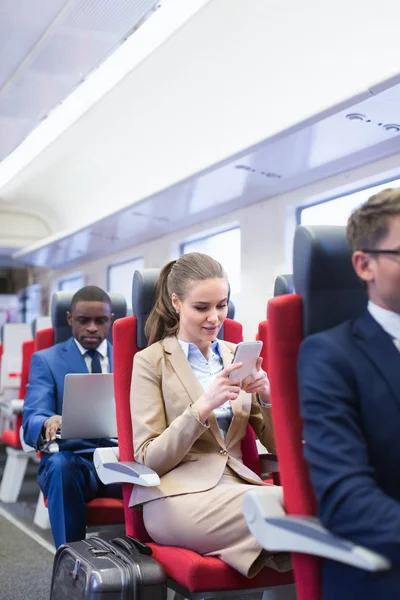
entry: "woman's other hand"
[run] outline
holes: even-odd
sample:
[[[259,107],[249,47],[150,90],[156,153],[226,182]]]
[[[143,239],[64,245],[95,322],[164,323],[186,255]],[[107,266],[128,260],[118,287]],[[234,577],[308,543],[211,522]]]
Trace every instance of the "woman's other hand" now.
[[[236,377],[229,378],[230,373],[238,369],[242,366],[242,363],[232,363],[218,374],[203,394],[194,404],[199,412],[200,420],[204,423],[212,411],[223,404],[228,400],[232,401],[236,400],[240,392],[240,379]]]

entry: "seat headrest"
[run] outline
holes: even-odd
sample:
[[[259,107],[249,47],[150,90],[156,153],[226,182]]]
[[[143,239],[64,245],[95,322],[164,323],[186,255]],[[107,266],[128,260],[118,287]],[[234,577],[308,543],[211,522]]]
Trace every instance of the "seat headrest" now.
[[[75,292],[65,291],[58,291],[53,294],[51,305],[51,316],[52,326],[54,330],[54,344],[59,343],[67,340],[71,335],[71,328],[68,323],[66,314],[70,309],[72,298]],[[114,320],[125,317],[126,313],[126,300],[122,295],[113,293],[108,293],[112,304],[112,312],[114,315]],[[112,328],[111,326],[108,336],[109,341],[112,341]]]
[[[302,296],[303,306],[303,332],[305,336],[333,327],[347,320],[359,316],[365,308],[367,303],[367,294],[353,268],[351,258],[352,254],[346,238],[346,228],[338,226],[299,226],[295,233],[293,253],[294,285],[296,292]]]
[[[154,305],[156,287],[161,269],[146,269],[136,270],[134,273],[132,287],[132,312],[137,320],[137,347],[141,350],[147,347],[147,339],[144,330],[146,321]],[[235,312],[235,308],[233,303],[229,300],[228,307],[228,312],[227,317],[233,320]],[[218,339],[224,339],[224,329],[223,325],[218,335]]]
[[[232,301],[230,300],[229,299],[228,305],[227,318],[233,320],[235,315],[235,307]]]
[[[282,295],[290,294],[294,292],[293,279],[293,275],[289,274],[283,274],[277,276],[275,280],[274,289],[274,297]]]
[[[145,323],[153,307],[155,300],[155,294],[156,286],[160,273],[160,269],[155,268],[151,269],[145,269],[135,270],[133,277],[132,290],[132,312],[137,320],[137,345],[140,350],[144,349],[147,345],[147,339],[144,332]]]
[[[51,317],[49,316],[40,316],[35,318],[32,322],[32,333],[34,339],[38,330],[45,329],[52,327],[51,326]]]

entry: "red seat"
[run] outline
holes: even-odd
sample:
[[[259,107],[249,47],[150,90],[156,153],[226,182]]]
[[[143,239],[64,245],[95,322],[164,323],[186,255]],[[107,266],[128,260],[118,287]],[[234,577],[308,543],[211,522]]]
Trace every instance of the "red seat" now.
[[[35,342],[35,346],[34,350],[35,352],[46,349],[54,345],[54,328],[47,328],[37,331],[34,342]]]
[[[20,385],[18,395],[18,399],[24,400],[29,377],[29,372],[31,357],[34,351],[34,340],[27,340],[22,345],[22,368]],[[20,428],[22,425],[22,413],[18,413],[16,417],[14,428],[10,430],[6,430],[3,432],[1,440],[4,445],[12,447],[16,449],[22,449],[20,438]]]
[[[162,565],[172,583],[172,587],[176,587],[189,598],[191,593],[203,593],[233,590],[243,590],[265,588],[293,583],[292,573],[278,573],[269,569],[265,569],[253,579],[246,578],[218,558],[202,556],[188,549],[166,546],[150,543],[155,557]],[[134,356],[139,349],[137,345],[137,317],[127,317],[117,321],[114,325],[113,335],[114,341],[114,381],[117,415],[118,436],[121,461],[134,461],[133,436],[130,414],[130,395],[131,375]],[[128,505],[132,489],[132,484],[123,484],[126,533],[145,542],[152,542],[143,523],[142,512],[130,509]],[[248,432],[243,442],[242,448],[244,463],[259,473],[261,466],[254,464],[259,460],[254,441],[254,433],[248,426]],[[224,338],[230,341],[238,342],[242,340],[242,328],[240,324],[227,319],[224,324]]]
[[[115,498],[96,498],[86,504],[86,525],[100,525],[119,524],[124,523],[124,509],[122,500]],[[54,328],[47,328],[37,332],[35,338],[35,351],[46,349],[54,344]],[[45,502],[47,507],[47,498]]]
[[[124,522],[123,517],[123,507],[122,500],[115,498],[96,498],[86,504],[86,526],[102,524],[101,525],[119,524]],[[44,497],[44,503],[47,508],[48,506],[48,499]],[[122,513],[122,521],[121,518],[121,511]]]
[[[302,430],[298,392],[297,373],[297,359],[302,337],[302,301],[300,296],[296,294],[277,296],[270,300],[268,308],[268,372],[271,388],[272,412],[277,450],[286,511],[288,515],[316,516],[316,503],[306,463],[303,457]],[[291,554],[298,600],[320,600],[321,594],[320,559],[305,554]]]
[[[259,323],[258,332],[256,338],[257,340],[262,341],[263,345],[260,355],[263,359],[262,366],[269,376],[268,369],[269,369],[268,362],[268,321],[266,320]],[[281,480],[279,471],[272,473],[272,480],[275,485],[281,485]]]
[[[25,453],[22,447],[20,439],[20,431],[22,424],[22,413],[19,407],[15,411],[16,416],[13,428],[3,432],[1,438],[2,443],[6,446],[7,458],[0,486],[0,499],[4,502],[16,502],[20,492],[28,464],[29,454]],[[34,340],[29,340],[22,343],[22,365],[20,386],[18,392],[18,400],[23,400],[26,393],[26,386],[28,382],[31,357],[34,350]]]
[[[263,345],[260,356],[263,358],[262,368],[268,373],[268,321],[266,320],[259,323],[258,331],[256,339],[263,342]]]

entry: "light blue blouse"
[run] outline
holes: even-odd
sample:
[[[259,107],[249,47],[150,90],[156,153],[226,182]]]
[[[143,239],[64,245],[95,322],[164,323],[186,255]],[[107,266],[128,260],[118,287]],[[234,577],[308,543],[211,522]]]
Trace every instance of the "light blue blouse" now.
[[[208,387],[219,372],[224,368],[218,341],[211,343],[209,360],[207,360],[199,349],[195,344],[178,340],[181,347],[197,379],[204,389]],[[213,410],[216,417],[221,434],[225,437],[233,417],[233,413],[230,400]]]

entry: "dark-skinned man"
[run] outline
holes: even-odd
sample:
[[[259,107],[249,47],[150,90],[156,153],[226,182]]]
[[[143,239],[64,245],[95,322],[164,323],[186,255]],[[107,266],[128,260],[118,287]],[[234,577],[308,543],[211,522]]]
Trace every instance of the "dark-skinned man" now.
[[[112,347],[106,338],[113,319],[110,298],[103,290],[95,286],[85,286],[73,296],[67,318],[72,330],[72,336],[66,341],[34,354],[31,363],[29,381],[23,412],[24,441],[38,450],[45,443],[56,439],[56,433],[62,422],[62,406],[65,375],[69,373],[107,373],[113,370]],[[121,497],[121,486],[104,486],[98,478],[93,463],[93,452],[96,447],[113,445],[111,441],[106,439],[94,440],[77,440],[63,440],[58,453],[43,453],[38,472],[38,482],[43,493],[48,499],[49,516],[54,540],[56,548],[63,543],[84,539],[85,535],[86,512],[85,503],[99,496]]]

